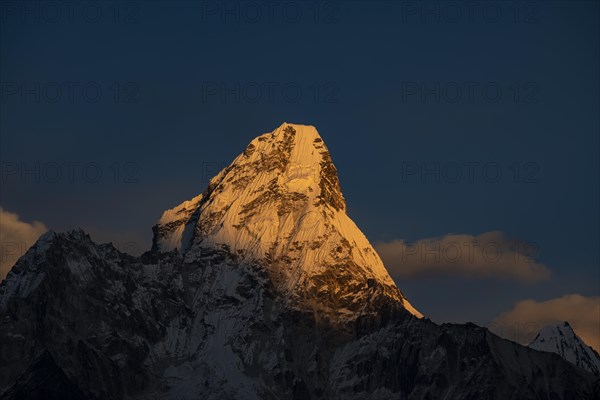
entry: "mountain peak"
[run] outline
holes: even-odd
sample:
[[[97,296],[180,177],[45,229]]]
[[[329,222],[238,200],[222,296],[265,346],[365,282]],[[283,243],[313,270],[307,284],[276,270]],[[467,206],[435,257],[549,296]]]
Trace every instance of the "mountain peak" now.
[[[528,347],[538,350],[555,353],[575,365],[581,368],[600,376],[600,355],[592,348],[585,343],[575,332],[567,321],[554,325],[544,326]]]
[[[312,192],[319,203],[328,205],[337,210],[345,210],[346,204],[341,192],[337,171],[331,159],[329,152],[315,126],[284,123],[272,132],[264,134],[256,138],[247,146],[245,151],[229,167],[237,173],[246,166],[257,168],[258,172],[274,172],[279,173],[278,178],[282,178],[281,184],[285,184],[288,191],[307,195]]]
[[[365,307],[375,307],[374,298],[400,304],[417,316],[422,317],[406,300],[397,288],[371,244],[348,216],[337,173],[327,148],[314,126],[284,123],[273,131],[256,137],[234,161],[213,178],[203,193],[164,213],[155,227],[154,250],[163,252],[177,250],[189,262],[194,262],[217,251],[225,252],[238,263],[259,264],[289,299],[299,297],[313,304],[316,299],[331,310],[352,315],[365,311]]]

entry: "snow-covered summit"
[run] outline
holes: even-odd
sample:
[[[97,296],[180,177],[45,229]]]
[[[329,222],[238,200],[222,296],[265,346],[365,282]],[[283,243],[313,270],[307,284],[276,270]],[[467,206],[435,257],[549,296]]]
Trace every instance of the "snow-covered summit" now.
[[[537,350],[556,353],[565,359],[581,368],[600,376],[600,357],[597,352],[576,335],[569,323],[565,321],[561,324],[548,326],[544,327],[538,334],[529,346],[529,347]]]
[[[412,314],[421,317],[398,290],[379,257],[365,236],[348,216],[336,169],[325,144],[316,129],[312,126],[285,123],[273,131],[255,138],[235,160],[212,179],[204,193],[170,210],[165,211],[155,227],[154,249],[163,252],[178,250],[190,263],[217,249],[228,252],[240,263],[258,263],[266,269],[278,287],[291,298],[299,295],[321,304],[331,303],[342,313],[356,313],[374,297],[384,297],[403,304]]]

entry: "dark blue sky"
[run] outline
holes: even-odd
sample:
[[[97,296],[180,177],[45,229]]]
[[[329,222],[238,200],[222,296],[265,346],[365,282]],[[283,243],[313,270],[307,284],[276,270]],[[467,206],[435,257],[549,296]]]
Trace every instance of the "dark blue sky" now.
[[[415,240],[452,233],[476,234],[496,230],[540,246],[539,259],[555,273],[549,281],[527,284],[507,280],[430,277],[397,282],[413,304],[436,319],[486,321],[525,297],[542,300],[570,293],[599,295],[599,139],[599,7],[597,2],[456,2],[282,2],[275,6],[259,2],[122,2],[85,2],[75,7],[63,2],[2,2],[0,41],[2,187],[0,205],[27,221],[38,220],[57,230],[80,226],[104,240],[137,240],[149,246],[152,226],[162,211],[202,192],[210,176],[229,163],[256,135],[273,130],[284,121],[315,125],[333,154],[351,216],[373,242],[397,239]],[[462,177],[452,182],[455,166],[459,164]],[[424,169],[439,171],[419,176]]]

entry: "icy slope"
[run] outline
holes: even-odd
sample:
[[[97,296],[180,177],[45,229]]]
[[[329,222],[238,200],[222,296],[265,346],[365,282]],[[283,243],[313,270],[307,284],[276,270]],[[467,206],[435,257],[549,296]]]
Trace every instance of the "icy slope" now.
[[[422,317],[408,302],[396,287],[379,257],[365,236],[348,216],[337,173],[325,144],[314,127],[284,123],[274,131],[255,138],[230,165],[213,178],[203,194],[172,209],[164,212],[154,229],[156,234],[154,242],[155,249],[165,252],[178,249],[190,263],[217,249],[223,249],[234,255],[239,263],[259,263],[268,271],[286,297],[302,300],[349,316],[368,311],[365,307],[368,298],[383,296],[393,301],[400,302],[414,315]]]
[[[577,336],[568,322],[564,322],[554,326],[547,326],[543,328],[529,345],[529,347],[537,350],[556,353],[571,363],[576,365],[597,375],[600,375],[600,357],[598,353]]]

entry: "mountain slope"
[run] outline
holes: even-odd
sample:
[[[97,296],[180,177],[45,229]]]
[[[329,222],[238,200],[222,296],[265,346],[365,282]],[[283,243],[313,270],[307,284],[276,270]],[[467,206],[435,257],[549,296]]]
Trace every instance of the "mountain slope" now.
[[[592,348],[585,343],[582,339],[577,336],[568,322],[564,322],[554,326],[545,326],[528,346],[529,347],[541,351],[556,353],[566,360],[579,367],[600,376],[600,355]]]
[[[110,245],[95,245],[82,230],[58,234],[50,232],[20,260],[0,287],[0,351],[4,360],[0,367],[0,399],[40,398],[23,393],[50,393],[57,398],[116,399],[367,399],[538,399],[596,399],[600,391],[597,379],[552,353],[539,352],[498,337],[475,325],[435,325],[430,320],[414,318],[401,307],[383,306],[377,315],[367,314],[353,320],[335,324],[312,313],[287,306],[260,266],[244,267],[228,262],[225,254],[219,250],[201,264],[187,264],[181,256],[173,253],[147,253],[139,260],[118,252]]]

